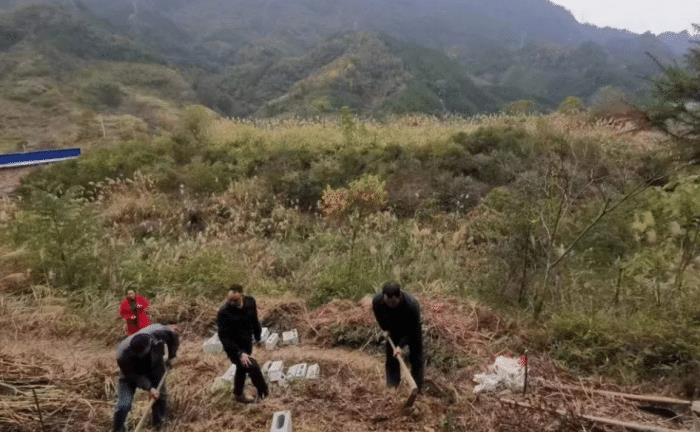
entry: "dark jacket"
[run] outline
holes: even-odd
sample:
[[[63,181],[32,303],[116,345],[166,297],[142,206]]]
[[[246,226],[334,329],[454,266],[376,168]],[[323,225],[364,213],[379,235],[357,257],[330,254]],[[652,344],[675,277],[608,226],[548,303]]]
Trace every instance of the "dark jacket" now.
[[[160,324],[153,324],[140,330],[133,335],[126,338],[118,345],[117,352],[117,362],[121,372],[120,379],[123,379],[143,390],[148,390],[157,386],[158,382],[152,382],[153,378],[162,376],[165,370],[165,365],[163,360],[164,352],[164,345],[168,345],[168,359],[172,359],[176,357],[179,344],[179,338],[177,334],[169,328]],[[151,338],[151,348],[149,353],[143,357],[139,357],[134,354],[129,346],[132,338],[137,334],[148,334]]]
[[[217,316],[218,336],[227,354],[232,361],[237,361],[242,353],[251,354],[252,350],[252,338],[260,343],[261,333],[261,326],[258,318],[257,307],[254,297],[244,296],[242,308],[226,303],[220,308]]]
[[[422,335],[420,311],[420,306],[416,299],[408,293],[402,291],[403,299],[399,306],[393,309],[388,307],[384,302],[382,293],[377,294],[373,299],[373,309],[375,317],[381,329],[389,332],[390,336],[398,348],[399,347],[411,346],[413,350],[422,346]]]

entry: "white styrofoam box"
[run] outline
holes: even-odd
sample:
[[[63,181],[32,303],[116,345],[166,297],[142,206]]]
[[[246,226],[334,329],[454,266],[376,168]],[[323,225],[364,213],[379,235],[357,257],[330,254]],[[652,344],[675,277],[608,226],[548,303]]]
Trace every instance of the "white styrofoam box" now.
[[[307,368],[306,377],[306,379],[318,379],[320,376],[320,366],[317,364],[313,364]]]
[[[274,350],[277,346],[279,342],[279,334],[277,333],[273,333],[266,339],[265,344],[265,348],[268,350]]]
[[[307,373],[307,363],[300,363],[302,364],[297,364],[290,367],[287,372],[286,378],[291,381],[295,380],[304,379]]]
[[[267,360],[263,365],[261,369],[263,376],[267,376],[272,362],[272,361]]]
[[[265,342],[269,337],[271,333],[268,327],[263,327],[261,331],[261,336],[260,341]]]
[[[285,332],[283,332],[282,339],[282,344],[285,345],[297,345],[299,342],[298,331],[295,329]]]
[[[213,336],[203,343],[203,351],[206,353],[219,353],[223,352],[223,345],[219,339],[218,334],[214,334]]]
[[[279,412],[275,412],[273,416],[270,432],[293,432],[291,412],[289,411],[281,411]]]
[[[285,378],[284,371],[284,366],[283,361],[273,361],[270,365],[267,372],[268,377],[271,382],[277,382],[282,380]]]
[[[233,384],[234,378],[236,371],[236,365],[232,364],[228,369],[223,375],[216,378],[213,385],[213,390],[229,388],[230,389]]]
[[[232,364],[228,369],[220,378],[223,380],[233,383],[234,377],[236,373],[237,368],[235,364]]]

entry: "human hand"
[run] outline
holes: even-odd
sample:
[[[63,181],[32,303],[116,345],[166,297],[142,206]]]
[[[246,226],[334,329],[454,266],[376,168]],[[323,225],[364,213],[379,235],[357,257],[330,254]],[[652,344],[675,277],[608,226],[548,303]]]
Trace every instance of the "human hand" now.
[[[159,391],[155,388],[151,388],[149,392],[149,395],[150,399],[155,400],[159,399],[160,395]]]
[[[394,350],[394,357],[398,358],[398,357],[402,356],[403,353],[401,348],[400,347],[396,347]]]
[[[246,368],[251,366],[251,362],[249,357],[246,353],[242,353],[240,357],[241,364]]]
[[[130,319],[133,320],[137,319],[136,318],[136,315],[131,315]]]

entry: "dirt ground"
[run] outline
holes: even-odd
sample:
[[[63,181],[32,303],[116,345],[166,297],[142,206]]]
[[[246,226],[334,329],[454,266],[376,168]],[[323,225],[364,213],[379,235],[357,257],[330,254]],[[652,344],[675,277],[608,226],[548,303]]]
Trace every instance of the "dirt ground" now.
[[[271,384],[271,397],[259,404],[245,405],[234,402],[230,390],[215,390],[211,384],[231,366],[225,354],[204,354],[201,348],[211,324],[208,319],[198,326],[184,326],[181,348],[176,366],[168,380],[170,420],[164,432],[269,431],[274,411],[291,410],[295,432],[421,431],[426,432],[487,431],[558,431],[611,430],[574,418],[573,413],[586,413],[640,422],[674,430],[691,429],[685,418],[670,420],[640,411],[633,403],[548,389],[537,383],[545,377],[556,382],[575,383],[574,379],[556,368],[546,357],[532,355],[532,383],[528,396],[505,394],[473,397],[472,376],[492,361],[484,349],[488,344],[466,347],[474,358],[465,364],[450,370],[434,362],[427,367],[425,389],[412,409],[402,409],[407,389],[389,390],[384,385],[383,359],[379,344],[371,341],[360,347],[339,346],[339,330],[373,329],[371,317],[362,306],[346,302],[309,312],[298,304],[280,304],[264,307],[265,320],[277,331],[286,330],[289,325],[297,325],[302,336],[301,345],[270,351],[257,348],[254,354],[258,361],[283,360],[286,367],[299,362],[321,364],[320,380],[295,382],[285,387]],[[35,331],[17,320],[21,315],[5,316],[16,323],[14,330],[6,325],[0,340],[0,430],[7,432],[42,431],[31,389],[36,391],[46,431],[108,431],[115,398],[114,386],[117,375],[114,340],[109,337],[95,339],[89,331],[64,337],[51,336],[51,320],[66,320],[59,308],[52,307]],[[472,339],[493,339],[495,320],[490,327],[484,313],[471,309],[454,327],[444,328],[444,339],[469,323]],[[442,321],[464,311],[453,304],[432,308],[426,313],[428,348],[441,349],[431,337],[437,327],[448,325]],[[130,417],[132,428],[144,412],[147,402],[145,393],[139,392]],[[536,409],[514,407],[498,400],[500,396],[533,405]],[[573,414],[564,417],[548,411],[556,407]],[[254,396],[254,390],[248,381],[246,391]],[[481,315],[480,324],[474,324],[474,314]]]
[[[0,169],[0,198],[7,196],[13,192],[20,184],[22,177],[29,173],[33,168],[13,168],[11,169]]]

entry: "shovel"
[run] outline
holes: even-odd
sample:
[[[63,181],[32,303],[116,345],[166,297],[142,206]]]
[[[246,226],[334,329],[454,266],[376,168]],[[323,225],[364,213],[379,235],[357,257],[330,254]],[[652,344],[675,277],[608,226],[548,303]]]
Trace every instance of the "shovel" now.
[[[410,394],[407,400],[404,405],[404,409],[405,408],[411,407],[414,403],[418,395],[419,390],[417,385],[414,379],[411,374],[410,370],[407,366],[404,360],[402,355],[398,355],[397,360],[399,361],[402,377],[406,377],[406,381],[410,390]],[[393,352],[396,350],[396,347],[388,332],[385,332],[385,337],[389,342]]]

